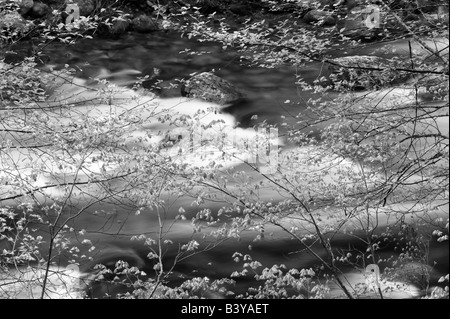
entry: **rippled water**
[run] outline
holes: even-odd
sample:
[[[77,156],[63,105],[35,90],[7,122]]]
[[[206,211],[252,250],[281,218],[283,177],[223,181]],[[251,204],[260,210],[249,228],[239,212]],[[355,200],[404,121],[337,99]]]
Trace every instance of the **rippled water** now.
[[[295,71],[288,66],[275,69],[267,69],[246,67],[239,64],[239,57],[235,52],[224,51],[220,45],[213,43],[200,43],[182,38],[175,32],[148,34],[127,34],[119,40],[102,39],[84,40],[71,47],[56,44],[46,48],[45,52],[50,58],[50,64],[57,68],[65,64],[77,68],[77,77],[86,78],[104,76],[120,85],[131,85],[137,76],[154,76],[156,70],[164,85],[175,83],[177,78],[188,78],[191,73],[215,70],[216,74],[237,86],[248,97],[247,102],[233,107],[228,110],[245,126],[252,124],[251,117],[257,113],[259,120],[267,120],[271,123],[278,123],[282,115],[295,114],[304,110],[304,104],[292,105],[284,104],[285,100],[307,100],[311,97],[310,93],[299,92],[295,85]],[[75,226],[92,230],[91,239],[100,252],[94,261],[108,264],[118,259],[124,259],[150,273],[154,263],[148,263],[146,256],[148,252],[142,245],[129,240],[131,235],[156,232],[156,215],[142,213],[137,217],[126,204],[110,203],[91,207],[90,211],[106,212],[103,214],[86,214],[78,218]],[[194,276],[206,276],[218,278],[230,275],[234,270],[238,270],[240,266],[233,261],[232,256],[235,251],[247,252],[266,266],[283,263],[289,267],[306,268],[316,265],[317,261],[305,253],[294,253],[299,247],[294,241],[275,229],[267,230],[274,233],[263,241],[253,242],[253,234],[243,234],[241,241],[229,240],[214,249],[185,260],[174,269],[180,280]],[[192,236],[192,228],[189,222],[179,222],[171,231],[171,239],[176,242],[186,240]],[[320,64],[313,63],[299,71],[308,80],[313,81],[323,70]],[[440,267],[443,272],[448,264],[448,254],[442,253],[443,245],[436,245],[437,249],[431,250],[431,254],[434,259],[441,261]],[[189,207],[192,199],[177,199],[174,203],[168,198],[171,207]],[[178,89],[164,89],[158,92],[164,97],[180,96]],[[200,56],[180,54],[185,48],[210,52]],[[349,244],[360,245],[357,240],[351,243],[346,239],[336,241],[336,247],[348,248]],[[356,52],[360,54],[371,54],[380,47],[369,46]],[[214,211],[220,208],[223,203],[209,203],[207,207]],[[167,261],[171,259],[177,254],[175,250],[166,252]],[[247,287],[248,282],[240,281],[236,290]],[[336,56],[355,53],[336,51]],[[276,194],[267,193],[267,199],[274,199]],[[168,216],[174,217],[176,211],[171,212],[169,207]],[[401,41],[396,44],[399,48],[406,43]],[[150,81],[143,84],[148,87],[152,85]],[[253,250],[247,250],[250,244]],[[92,263],[83,267],[89,268]],[[111,216],[107,212],[115,212]],[[196,210],[192,209],[191,216]]]

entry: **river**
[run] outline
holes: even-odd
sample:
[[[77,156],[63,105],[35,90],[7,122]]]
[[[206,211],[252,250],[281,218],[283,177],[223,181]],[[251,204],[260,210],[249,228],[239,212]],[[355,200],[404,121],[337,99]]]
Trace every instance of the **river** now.
[[[226,109],[244,128],[265,120],[272,124],[278,124],[282,116],[287,117],[305,111],[305,102],[290,104],[284,101],[305,101],[314,96],[308,92],[300,92],[295,85],[295,71],[289,66],[268,69],[242,66],[239,62],[239,55],[231,51],[226,51],[217,43],[201,43],[181,37],[177,33],[169,31],[149,34],[126,34],[118,40],[107,39],[81,40],[69,47],[62,44],[53,44],[46,47],[43,53],[50,57],[49,65],[57,69],[67,64],[75,69],[77,77],[84,79],[103,77],[120,86],[131,86],[137,77],[158,77],[164,86],[177,83],[176,78],[187,78],[194,73],[214,70],[216,74],[232,83],[247,96],[246,102]],[[115,202],[98,204],[89,208],[89,212],[78,217],[75,226],[80,229],[86,229],[97,251],[94,260],[80,267],[84,271],[90,271],[93,264],[100,262],[108,265],[120,258],[140,267],[147,273],[152,274],[154,263],[147,260],[148,249],[139,242],[129,240],[134,235],[157,233],[157,220],[154,214],[142,214],[138,216],[126,205]],[[267,236],[262,240],[253,242],[254,234],[244,234],[240,240],[230,239],[212,249],[183,260],[174,269],[174,283],[196,276],[207,276],[213,278],[228,277],[233,271],[240,270],[241,264],[234,262],[232,256],[237,251],[251,254],[252,258],[259,261],[266,267],[275,264],[284,264],[289,268],[308,268],[317,266],[319,262],[305,252],[299,252],[298,244],[283,232],[275,228],[266,230]],[[433,282],[448,270],[448,243],[431,243],[430,257],[438,261],[436,272],[432,277]],[[170,238],[176,242],[182,242],[196,236],[189,221],[177,223],[170,231]],[[172,221],[180,206],[189,208],[192,198],[179,198],[172,202],[169,196],[167,200],[167,224]],[[320,63],[311,63],[299,71],[307,81],[312,81],[325,72]],[[368,45],[355,51],[334,50],[335,56],[359,54],[375,54],[383,44]],[[351,246],[363,248],[358,240],[351,241],[347,238],[335,240],[334,247],[345,249]],[[179,88],[164,88],[156,92],[163,98],[173,98],[180,95]],[[115,288],[111,291],[101,285],[95,285],[92,297],[100,297],[101,293],[123,291]],[[238,280],[237,287],[233,288],[236,292],[242,292],[249,284],[248,280]],[[177,249],[166,250],[165,258],[169,264],[175,257]],[[191,55],[179,53],[185,49],[205,51],[203,55]],[[213,211],[217,211],[224,203],[219,202],[204,204]],[[406,49],[407,40],[400,40],[395,43],[398,50]],[[265,193],[267,200],[278,200],[277,194]],[[144,87],[150,88],[154,80],[144,81]],[[189,217],[199,208],[192,208]],[[394,253],[392,249],[388,249],[384,254]],[[319,245],[315,245],[321,255],[320,250]]]

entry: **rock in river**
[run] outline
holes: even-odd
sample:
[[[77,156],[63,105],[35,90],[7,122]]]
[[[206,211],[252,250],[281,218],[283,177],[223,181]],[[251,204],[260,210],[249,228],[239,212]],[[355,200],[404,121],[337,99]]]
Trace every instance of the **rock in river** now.
[[[181,89],[181,92],[183,96],[198,98],[221,105],[231,104],[242,100],[244,96],[233,84],[209,72],[204,72],[191,77]]]

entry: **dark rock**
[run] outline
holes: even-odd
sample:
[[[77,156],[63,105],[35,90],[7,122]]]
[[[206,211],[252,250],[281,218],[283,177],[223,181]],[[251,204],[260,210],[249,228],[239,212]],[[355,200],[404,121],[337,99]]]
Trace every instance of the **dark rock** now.
[[[131,24],[129,19],[119,19],[114,22],[113,23],[109,30],[112,35],[120,35],[126,32],[130,26],[130,24]]]
[[[45,17],[51,14],[51,8],[47,5],[41,2],[30,0],[23,0],[20,5],[20,14],[24,17],[28,19],[36,19]]]
[[[354,8],[363,4],[363,1],[359,0],[343,0],[341,1],[340,1],[339,5],[341,5],[345,6],[348,11],[350,11]]]
[[[404,22],[413,21],[419,21],[420,19],[421,18],[417,15],[413,13],[412,13],[408,15],[403,19]]]
[[[232,4],[228,7],[230,11],[237,15],[244,16],[246,16],[251,15],[252,11],[252,7],[245,3],[235,3],[237,4]]]
[[[303,21],[307,23],[319,23],[325,26],[332,26],[336,24],[337,23],[337,19],[332,13],[332,12],[320,10],[312,10],[307,12],[303,18]]]
[[[94,11],[95,7],[95,0],[71,0],[74,1],[72,2],[77,4],[80,10],[80,15],[83,16],[89,16]]]
[[[41,18],[46,16],[51,13],[51,8],[47,5],[41,2],[34,2],[34,4],[31,10],[32,11],[32,15],[37,18]]]
[[[141,15],[139,16],[134,18],[131,22],[135,30],[142,33],[146,33],[158,30],[159,29],[157,23],[150,17],[146,15]]]
[[[31,10],[32,9],[34,4],[34,0],[22,0],[20,6],[19,4],[20,9],[20,13],[22,16],[26,16]]]
[[[198,98],[221,105],[225,105],[235,103],[243,99],[244,97],[242,93],[233,85],[229,82],[209,72],[204,72],[191,77],[181,89],[181,95],[191,97]]]
[[[22,34],[26,32],[30,29],[30,24],[17,12],[10,12],[10,13],[3,14],[5,13],[0,13],[0,28],[4,28],[6,29],[13,30],[19,34]]]

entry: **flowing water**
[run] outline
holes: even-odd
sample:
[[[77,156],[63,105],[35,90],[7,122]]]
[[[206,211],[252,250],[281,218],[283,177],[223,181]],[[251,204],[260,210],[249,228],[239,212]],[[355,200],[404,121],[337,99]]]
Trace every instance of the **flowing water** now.
[[[154,83],[155,73],[163,81],[162,86],[167,86],[178,78],[187,78],[194,73],[214,70],[216,74],[231,82],[247,96],[247,101],[227,109],[243,127],[253,125],[257,121],[267,120],[271,124],[279,123],[282,116],[289,117],[305,110],[305,101],[312,97],[311,93],[299,91],[295,84],[295,70],[288,66],[269,69],[242,66],[239,62],[239,55],[234,52],[224,51],[220,45],[215,43],[201,43],[181,37],[176,32],[146,34],[128,34],[117,40],[106,39],[82,40],[72,47],[57,44],[47,47],[44,53],[50,57],[49,64],[57,68],[67,64],[75,68],[77,77],[87,79],[97,77],[104,77],[118,85],[131,86],[137,77],[148,76],[152,79],[144,82],[144,87],[151,87]],[[298,249],[296,242],[274,228],[273,233],[262,241],[254,242],[252,234],[243,234],[241,241],[229,239],[217,247],[180,262],[174,270],[180,279],[198,276],[208,276],[212,278],[226,277],[242,266],[233,261],[232,254],[237,251],[251,254],[254,259],[262,262],[263,266],[282,264],[300,269],[312,267],[318,264],[314,258],[305,253],[295,253]],[[107,264],[121,259],[141,267],[148,273],[152,272],[153,262],[149,263],[146,257],[148,250],[139,243],[130,241],[130,236],[156,231],[154,215],[148,214],[134,215],[126,204],[111,203],[91,207],[92,211],[114,212],[114,214],[101,216],[89,214],[81,216],[77,219],[77,227],[95,230],[91,238],[100,253],[94,261]],[[436,278],[448,268],[448,244],[434,244],[430,256],[439,262]],[[189,222],[177,224],[171,232],[171,238],[176,242],[189,239],[193,234],[192,228]],[[312,63],[299,71],[305,79],[311,82],[326,71],[320,63]],[[374,46],[368,45],[355,51],[333,50],[335,56],[358,54],[371,54],[380,49],[380,45]],[[172,217],[177,214],[178,206],[188,207],[193,199],[187,198],[171,202],[167,215]],[[157,92],[165,99],[180,96],[180,88],[163,88]],[[335,242],[336,247],[346,248],[350,245],[361,246],[358,241],[351,242],[346,238]],[[203,55],[191,55],[179,53],[186,49],[205,51]],[[407,41],[396,41],[397,50],[406,49]],[[244,289],[249,282],[240,281],[236,290]],[[208,208],[218,210],[223,203],[209,204]],[[175,251],[168,251],[165,257],[169,260],[174,257]],[[304,101],[297,104],[285,104],[285,100]],[[276,194],[264,194],[268,200],[276,199]],[[253,115],[258,115],[258,120],[252,120]],[[97,293],[105,291],[99,287]]]

